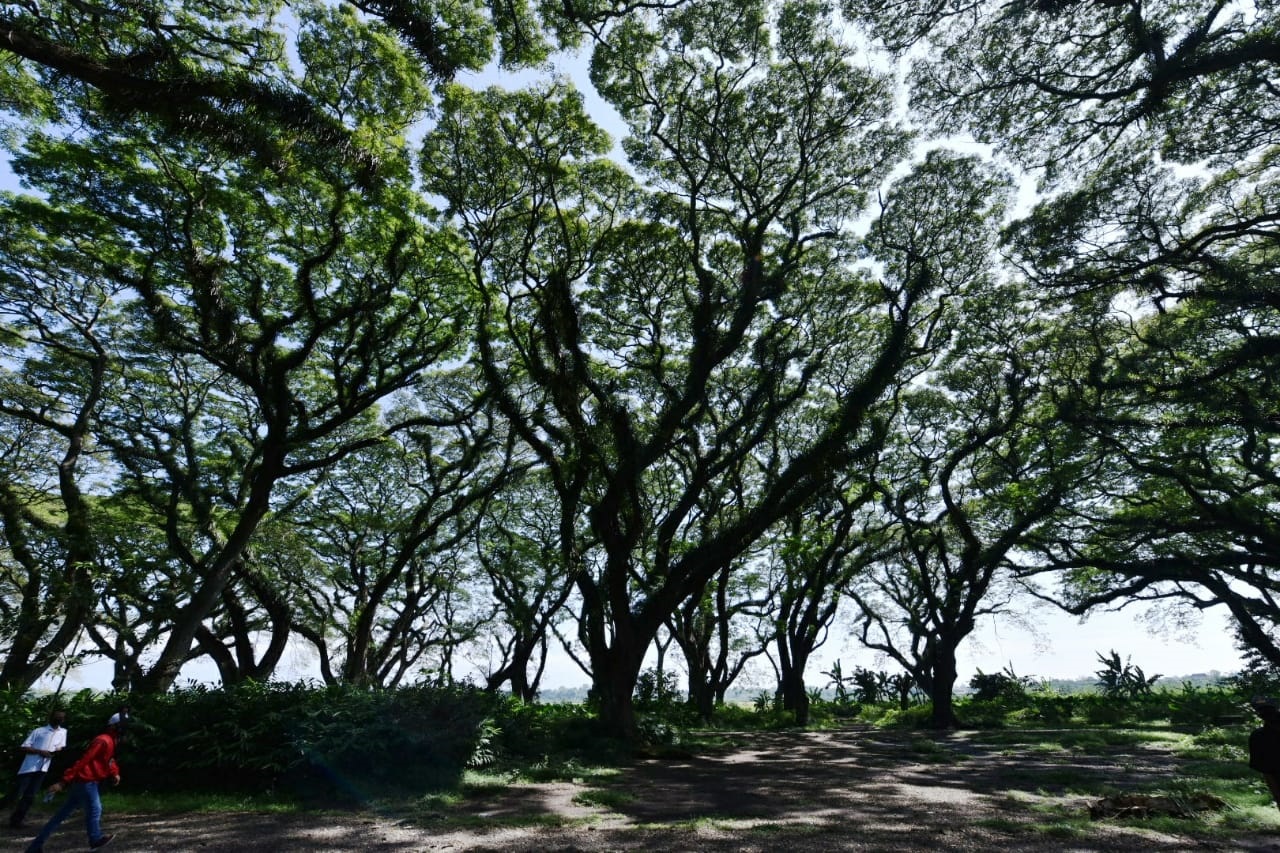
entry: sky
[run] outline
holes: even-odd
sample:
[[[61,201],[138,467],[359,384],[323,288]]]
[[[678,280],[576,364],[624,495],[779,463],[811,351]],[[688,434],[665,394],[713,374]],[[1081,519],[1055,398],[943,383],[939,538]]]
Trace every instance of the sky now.
[[[1140,667],[1148,677],[1159,674],[1173,678],[1215,672],[1225,675],[1239,670],[1241,662],[1233,644],[1228,615],[1221,606],[1201,614],[1198,623],[1172,631],[1153,630],[1145,608],[1128,608],[1121,612],[1098,612],[1082,620],[1047,606],[1019,616],[1035,625],[1034,634],[1006,617],[984,620],[960,648],[957,688],[963,688],[977,671],[992,673],[1010,668],[1016,675],[1047,679],[1091,679],[1101,666],[1096,656],[1117,651],[1123,660]],[[855,640],[835,633],[806,670],[806,682],[812,687],[823,688],[833,661],[839,660],[844,673],[858,666],[897,673],[901,669],[859,645]],[[562,652],[550,661],[541,685],[543,689],[575,688],[589,684],[590,679]],[[68,675],[62,689],[110,689],[110,664],[97,661]],[[288,654],[276,677],[282,681],[319,679],[312,655],[299,648]],[[184,668],[178,682],[217,683],[217,674],[212,664],[196,662]],[[766,667],[744,677],[737,686],[752,689],[773,689],[772,674]],[[46,676],[36,688],[51,691],[59,685],[57,676]]]
[[[1214,608],[1201,614],[1189,624],[1161,630],[1151,611],[1141,607],[1093,614],[1083,620],[1046,605],[1024,611],[1021,619],[987,618],[962,647],[958,670],[962,685],[978,670],[990,673],[1009,667],[1019,676],[1069,679],[1090,677],[1099,667],[1097,656],[1114,650],[1150,675],[1180,676],[1218,671],[1224,674],[1238,670],[1241,665],[1225,608]],[[812,686],[821,686],[822,672],[838,659],[846,672],[857,666],[894,671],[898,668],[837,631],[831,637],[808,672]],[[581,55],[559,57],[553,71],[568,77],[583,90],[588,111],[619,141],[625,128],[615,112],[599,98],[587,79],[585,58]],[[547,688],[578,687],[589,680],[565,654],[559,654],[550,662],[542,685]],[[459,82],[477,89],[496,84],[511,87],[536,82],[542,75],[533,71],[515,75],[491,69],[481,73],[460,75]],[[87,666],[68,677],[67,687],[108,688],[111,669],[104,662]],[[317,675],[305,651],[292,654],[281,678],[313,678]],[[188,665],[181,680],[216,681],[216,672],[211,665]],[[8,160],[0,153],[0,190],[18,190],[18,185],[8,167]],[[53,681],[47,678],[42,686],[53,687]],[[614,151],[621,157],[620,145]]]

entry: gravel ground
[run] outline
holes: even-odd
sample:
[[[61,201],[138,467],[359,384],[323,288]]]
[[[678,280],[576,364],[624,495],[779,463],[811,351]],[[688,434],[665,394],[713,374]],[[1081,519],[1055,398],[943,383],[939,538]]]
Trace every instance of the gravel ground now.
[[[1099,756],[1019,754],[957,734],[934,741],[852,728],[833,732],[752,734],[741,737],[742,747],[717,754],[636,761],[593,800],[611,804],[607,809],[575,801],[589,786],[566,783],[523,785],[470,799],[462,809],[476,829],[433,828],[429,820],[365,811],[309,815],[239,814],[140,815],[115,813],[106,795],[104,829],[119,833],[110,853],[188,851],[236,853],[255,851],[513,851],[517,853],[631,851],[714,853],[721,851],[872,851],[926,853],[938,851],[1124,851],[1236,851],[1280,853],[1280,811],[1273,831],[1227,841],[1203,838],[1194,819],[1186,820],[1186,833],[1164,834],[1097,822],[1084,835],[1034,830],[1029,824],[1048,821],[1034,806],[1051,803],[1085,813],[1090,801],[1055,790],[1053,780],[1091,779],[1124,790],[1158,775],[1179,776],[1176,756],[1155,748],[1126,748]],[[82,824],[74,818],[55,835],[46,852],[85,850]],[[6,848],[18,850],[29,837],[10,831]]]

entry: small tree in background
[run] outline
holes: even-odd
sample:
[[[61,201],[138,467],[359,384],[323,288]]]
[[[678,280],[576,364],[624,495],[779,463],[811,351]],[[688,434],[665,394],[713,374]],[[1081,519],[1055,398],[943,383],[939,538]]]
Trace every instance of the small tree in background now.
[[[1095,673],[1098,677],[1098,684],[1104,695],[1110,698],[1123,698],[1132,699],[1150,694],[1152,686],[1162,675],[1146,676],[1141,667],[1131,664],[1131,657],[1126,657],[1122,664],[1119,654],[1113,649],[1107,657],[1097,652],[1098,659],[1104,666]]]
[[[969,682],[970,688],[974,691],[973,698],[979,701],[990,701],[1001,700],[1021,702],[1026,700],[1029,687],[1033,686],[1034,680],[1028,676],[1017,676],[1010,664],[997,673],[984,673],[979,669]]]

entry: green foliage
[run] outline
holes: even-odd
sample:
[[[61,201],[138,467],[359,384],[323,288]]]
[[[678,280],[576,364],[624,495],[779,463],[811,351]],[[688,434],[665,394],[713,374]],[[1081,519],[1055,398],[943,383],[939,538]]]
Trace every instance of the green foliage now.
[[[903,709],[899,707],[890,708],[881,716],[879,721],[881,726],[897,728],[920,729],[930,727],[932,715],[932,703],[923,703]]]
[[[1268,659],[1265,654],[1248,642],[1237,627],[1235,644],[1241,655],[1243,666],[1239,672],[1228,677],[1227,683],[1247,696],[1262,695],[1273,695],[1280,692],[1280,666]]]
[[[1168,718],[1172,724],[1201,727],[1211,729],[1216,723],[1226,720],[1243,718],[1247,712],[1244,706],[1244,697],[1236,690],[1225,687],[1197,687],[1184,682],[1178,692],[1168,694]]]
[[[1108,697],[1096,696],[1088,696],[1081,704],[1081,713],[1085,721],[1091,724],[1112,725],[1121,723],[1131,719],[1131,708]]]
[[[840,721],[846,721],[856,718],[860,712],[861,706],[846,695],[843,701],[838,698],[829,699],[824,696],[822,690],[815,688],[810,688],[807,692],[808,706],[806,726],[812,728],[820,728],[831,725]]]
[[[885,703],[877,703],[875,704],[863,704],[859,706],[858,720],[864,723],[878,725],[882,723],[889,714],[901,712],[901,707]]]
[[[781,694],[773,691],[760,691],[753,699],[750,707],[726,705],[717,707],[713,723],[718,726],[740,729],[773,731],[791,728],[796,726],[795,716],[791,711],[784,708]],[[827,710],[830,703],[824,702],[810,707],[811,723],[817,723],[832,716]]]
[[[1097,671],[1098,685],[1104,695],[1114,698],[1127,698],[1132,699],[1150,694],[1153,685],[1161,676],[1146,676],[1141,668],[1131,663],[1127,656],[1122,664],[1119,653],[1112,649],[1107,657],[1097,652],[1098,661],[1103,664],[1103,668]]]
[[[5,749],[21,743],[30,730],[46,722],[49,712],[55,707],[63,707],[55,697],[41,697],[33,700],[27,697],[22,690],[0,690],[0,743]]]
[[[847,683],[851,679],[843,673],[841,662],[838,658],[833,663],[831,669],[820,674],[828,677],[827,688],[834,689],[835,702],[841,704],[847,704],[853,699]],[[856,683],[858,673],[863,670],[859,666],[855,671],[853,679]],[[859,697],[861,701],[875,701],[873,700],[863,700]]]
[[[1043,691],[1031,694],[1028,698],[1028,709],[1030,718],[1038,722],[1049,724],[1062,724],[1070,721],[1074,715],[1077,703],[1077,697],[1070,695],[1064,695]]]
[[[1034,679],[1029,676],[1017,676],[1011,666],[1006,666],[1001,672],[986,674],[979,669],[970,680],[969,685],[973,691],[973,698],[980,701],[1001,700],[1012,703],[1023,703],[1027,698],[1028,690],[1034,683]]]
[[[753,698],[753,706],[755,711],[760,714],[781,709],[781,695],[776,692],[762,691]]]
[[[733,731],[745,730],[755,727],[759,719],[760,711],[752,704],[727,703],[716,707],[712,722],[715,727]]]
[[[517,762],[540,761],[549,768],[558,763],[587,759],[594,762],[619,760],[625,753],[625,746],[615,739],[609,737],[593,711],[581,703],[525,703],[510,699],[502,706],[498,721],[502,732],[498,745],[500,757]]]
[[[638,676],[634,693],[634,705],[637,711],[668,713],[674,710],[684,699],[680,690],[676,674],[668,670],[651,669],[643,670]]]
[[[634,694],[634,706],[637,713],[637,736],[641,742],[656,745],[669,745],[678,741],[678,729],[694,725],[698,715],[697,709],[687,703],[679,688],[678,679],[674,672],[654,669],[647,669],[639,674]]]
[[[1008,724],[1011,715],[1019,711],[1022,703],[1011,704],[1002,699],[980,700],[968,697],[955,700],[955,713],[964,726],[978,728],[999,728]]]
[[[1081,722],[1092,725],[1138,724],[1167,721],[1175,725],[1208,730],[1217,725],[1239,723],[1245,719],[1247,696],[1234,688],[1184,682],[1178,690],[1156,689],[1135,697],[1088,692],[1062,693],[1041,685],[1036,689],[1004,693],[994,689],[985,697],[977,692],[956,700],[957,714],[965,725],[980,728],[1026,725],[1067,725]],[[981,680],[985,685],[1008,686],[1009,680],[998,675]]]
[[[881,701],[888,684],[888,673],[872,671],[859,666],[855,670],[852,676],[856,691],[856,695],[859,702],[868,703],[876,703]]]
[[[468,687],[448,689],[417,687],[381,692],[334,687],[320,688],[300,683],[250,683],[219,690],[196,684],[163,694],[129,697],[133,720],[120,750],[120,760],[134,788],[237,791],[262,790],[361,798],[365,791],[392,784],[432,789],[455,785],[468,761],[495,748],[497,727],[504,718],[506,699]],[[121,697],[84,691],[67,699],[70,754],[102,730],[109,715],[123,702]],[[27,703],[32,710],[46,707],[47,699]]]

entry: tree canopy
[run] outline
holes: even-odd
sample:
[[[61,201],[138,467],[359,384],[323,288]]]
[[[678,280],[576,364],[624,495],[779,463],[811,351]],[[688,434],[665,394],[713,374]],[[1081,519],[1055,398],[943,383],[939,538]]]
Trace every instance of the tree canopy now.
[[[957,653],[978,619],[1032,593],[1075,612],[1147,599],[1229,609],[1248,646],[1280,665],[1276,596],[1277,376],[1276,10],[1212,0],[916,3],[797,0],[541,3],[150,2],[9,4],[0,16],[0,110],[11,168],[25,190],[0,194],[0,686],[28,687],[80,646],[112,662],[118,689],[166,691],[191,660],[210,660],[225,683],[271,678],[288,648],[310,648],[323,681],[378,687],[461,678],[469,660],[487,686],[534,700],[548,655],[560,648],[583,668],[609,730],[635,733],[634,691],[650,651],[672,641],[685,659],[692,701],[705,716],[751,659],[773,660],[784,705],[804,721],[807,663],[832,632],[854,637],[898,663],[933,702],[935,724],[950,726]],[[577,49],[589,51],[589,81],[548,73],[524,88],[461,86],[460,70],[534,68]],[[622,118],[621,156],[582,93],[589,83]],[[1033,210],[1010,209],[1017,183],[1039,189]]]

